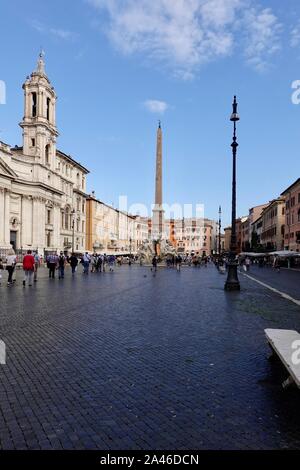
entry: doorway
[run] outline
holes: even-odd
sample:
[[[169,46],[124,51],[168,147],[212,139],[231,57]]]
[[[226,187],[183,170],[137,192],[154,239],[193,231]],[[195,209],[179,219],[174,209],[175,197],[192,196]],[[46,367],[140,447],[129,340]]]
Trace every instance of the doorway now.
[[[16,250],[17,246],[17,231],[10,231],[10,244],[11,244],[13,249]]]

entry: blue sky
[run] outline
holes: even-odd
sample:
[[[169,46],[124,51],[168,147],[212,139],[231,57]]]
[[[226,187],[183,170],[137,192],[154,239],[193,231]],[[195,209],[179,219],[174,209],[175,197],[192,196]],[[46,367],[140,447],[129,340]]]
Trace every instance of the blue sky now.
[[[237,94],[241,119],[238,125],[238,215],[245,215],[249,208],[274,198],[299,176],[300,106],[292,103],[292,82],[300,78],[300,3],[296,0],[259,0],[138,0],[98,0],[6,1],[0,0],[1,25],[0,40],[1,63],[0,80],[5,80],[7,91],[6,105],[0,105],[0,139],[12,145],[21,144],[21,130],[18,125],[23,115],[23,96],[22,83],[35,67],[40,47],[46,52],[46,71],[57,92],[57,123],[60,134],[57,147],[71,155],[91,170],[88,191],[94,190],[100,199],[117,205],[119,195],[127,195],[129,204],[137,203],[152,204],[154,192],[155,145],[157,122],[161,118],[164,136],[164,200],[168,203],[205,203],[205,216],[217,218],[218,205],[222,203],[224,224],[230,223],[231,185],[231,149],[232,127],[229,119],[233,95]]]

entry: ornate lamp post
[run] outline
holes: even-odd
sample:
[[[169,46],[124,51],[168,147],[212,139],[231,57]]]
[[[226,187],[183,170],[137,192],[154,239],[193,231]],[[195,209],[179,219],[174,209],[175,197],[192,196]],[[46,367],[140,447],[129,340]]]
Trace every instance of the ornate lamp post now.
[[[236,233],[236,157],[238,144],[236,134],[236,122],[240,120],[237,110],[237,105],[236,96],[234,96],[233,107],[233,111],[230,118],[234,125],[233,134],[233,141],[231,145],[232,149],[233,161],[232,191],[232,211],[231,232],[230,253],[229,257],[228,270],[228,276],[224,287],[226,291],[240,290],[240,285],[237,272],[237,265],[236,256],[237,252]]]
[[[129,266],[131,266],[132,256],[132,240],[131,235],[129,241],[130,243],[129,247],[130,251],[129,262]]]
[[[220,263],[221,251],[221,214],[222,214],[221,210],[221,206],[219,206],[219,232],[218,245],[218,249],[219,261]]]
[[[75,249],[75,218],[76,212],[74,208],[71,213],[72,215],[72,253],[74,253]]]

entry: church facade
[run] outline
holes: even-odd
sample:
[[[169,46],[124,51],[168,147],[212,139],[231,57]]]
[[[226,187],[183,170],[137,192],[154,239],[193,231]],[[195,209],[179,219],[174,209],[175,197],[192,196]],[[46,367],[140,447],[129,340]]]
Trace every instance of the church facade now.
[[[61,250],[65,252],[75,251],[84,252],[86,243],[86,178],[89,171],[70,156],[56,148],[56,141],[58,136],[55,113],[56,109],[56,96],[55,91],[46,74],[43,55],[40,54],[36,70],[26,80],[23,86],[24,92],[24,116],[20,125],[23,131],[23,145],[12,147],[0,141],[0,249],[7,249],[12,246],[16,249],[36,249],[41,253]]]

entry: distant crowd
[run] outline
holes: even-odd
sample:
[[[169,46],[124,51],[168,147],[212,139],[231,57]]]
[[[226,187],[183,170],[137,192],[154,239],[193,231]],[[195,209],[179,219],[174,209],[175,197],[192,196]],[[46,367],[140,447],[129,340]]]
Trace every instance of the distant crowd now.
[[[55,253],[47,255],[45,259],[36,251],[28,250],[23,258],[22,263],[18,263],[18,259],[13,249],[10,249],[5,258],[0,258],[0,285],[4,275],[4,271],[7,271],[7,285],[11,286],[15,281],[14,275],[17,265],[23,268],[23,286],[32,286],[38,279],[38,271],[43,264],[48,268],[49,279],[53,279],[57,276],[59,280],[65,278],[65,268],[70,265],[72,277],[75,275],[80,265],[82,267],[82,274],[87,275],[90,273],[113,272],[116,265],[120,265],[126,262],[129,266],[139,260],[137,256],[131,256],[123,257],[110,254],[90,254],[86,252],[80,256],[74,253],[69,256],[65,255],[62,251],[58,254]],[[195,267],[206,266],[210,261],[210,257],[194,255],[182,255],[178,254],[167,257],[165,261],[168,268],[175,268],[180,271],[182,264]],[[151,269],[157,272],[157,267],[161,259],[157,256],[153,256]]]
[[[210,257],[206,256],[192,255],[184,255],[178,254],[176,255],[170,255],[166,258],[165,262],[168,268],[175,268],[180,271],[182,264],[189,266],[199,267],[204,266],[206,267],[210,261]],[[159,257],[155,256],[152,259],[152,267],[156,272],[157,266],[159,262]]]

